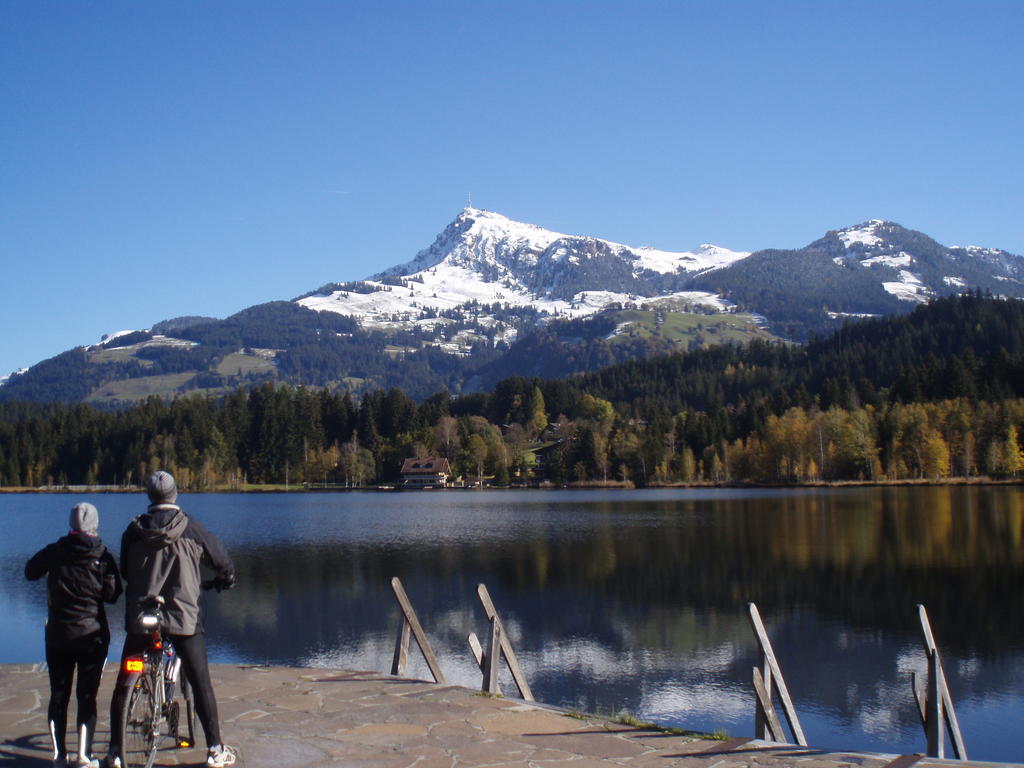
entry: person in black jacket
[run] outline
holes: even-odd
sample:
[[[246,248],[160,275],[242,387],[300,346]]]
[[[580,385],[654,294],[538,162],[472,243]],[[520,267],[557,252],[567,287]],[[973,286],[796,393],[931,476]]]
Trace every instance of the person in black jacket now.
[[[32,581],[47,576],[48,592],[48,616],[45,633],[46,654],[51,690],[48,712],[48,724],[54,752],[54,766],[66,766],[68,757],[66,742],[67,713],[74,673],[77,667],[77,696],[78,756],[76,765],[98,767],[98,761],[91,758],[97,715],[96,697],[111,637],[103,604],[116,602],[122,587],[116,563],[97,534],[99,521],[98,510],[90,503],[75,504],[70,513],[70,533],[36,553],[25,565],[25,577]]]
[[[214,570],[217,589],[231,588],[235,581],[234,565],[218,539],[176,504],[177,490],[174,478],[166,471],[157,471],[147,479],[147,491],[150,502],[147,512],[135,518],[122,536],[120,562],[125,582],[126,636],[122,658],[139,654],[149,645],[149,634],[138,624],[140,600],[152,594],[164,597],[164,632],[171,640],[182,662],[183,669],[194,690],[196,711],[203,728],[208,748],[207,765],[215,768],[235,764],[234,750],[221,741],[218,713],[209,673],[207,655],[199,607],[202,580],[200,566]],[[126,696],[127,674],[121,668],[111,704],[111,722],[116,722]],[[116,742],[117,734],[113,732],[107,766],[119,768],[121,745]]]

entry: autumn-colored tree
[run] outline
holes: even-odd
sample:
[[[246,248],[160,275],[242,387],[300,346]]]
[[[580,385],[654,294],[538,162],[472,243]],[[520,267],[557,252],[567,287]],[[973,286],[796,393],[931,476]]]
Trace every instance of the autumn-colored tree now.
[[[480,434],[475,433],[470,435],[466,445],[466,451],[468,459],[475,468],[478,485],[482,485],[484,468],[488,453],[487,443]]]
[[[451,416],[447,415],[442,415],[438,421],[434,429],[436,439],[441,455],[450,460],[454,458],[460,446],[460,440],[458,420]]]

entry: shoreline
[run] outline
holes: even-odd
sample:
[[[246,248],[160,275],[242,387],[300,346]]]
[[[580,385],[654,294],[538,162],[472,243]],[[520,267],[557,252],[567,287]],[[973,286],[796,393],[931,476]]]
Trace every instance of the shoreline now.
[[[1024,485],[1024,478],[997,479],[980,477],[954,477],[934,479],[862,480],[815,481],[795,483],[744,482],[655,482],[639,488],[630,482],[612,481],[586,481],[558,485],[551,483],[503,486],[426,488],[405,488],[387,484],[357,487],[331,487],[276,484],[251,484],[241,487],[217,487],[198,490],[183,488],[182,493],[197,494],[325,493],[348,492],[467,492],[520,490],[535,491],[590,490],[711,489],[820,489],[874,487],[940,487],[963,486],[990,487]],[[42,487],[0,487],[0,494],[140,494],[145,490],[142,486],[118,487],[103,485],[75,485]]]

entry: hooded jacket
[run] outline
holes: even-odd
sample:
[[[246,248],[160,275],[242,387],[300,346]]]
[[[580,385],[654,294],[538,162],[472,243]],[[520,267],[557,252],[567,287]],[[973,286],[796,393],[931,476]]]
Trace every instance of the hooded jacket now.
[[[115,603],[122,590],[121,580],[113,557],[98,536],[92,536],[79,532],[74,532],[38,551],[25,565],[25,577],[30,580],[37,580],[46,574],[48,586],[48,618],[46,628],[46,643],[60,644],[80,639],[98,632],[109,642],[109,631],[104,603]]]
[[[199,607],[199,599],[202,581],[200,566],[206,566],[222,577],[233,576],[235,567],[220,542],[204,527],[174,504],[155,504],[145,513],[135,518],[121,538],[121,570],[125,580],[126,631],[131,635],[145,632],[138,622],[138,602],[147,595],[161,595],[164,599],[164,630],[170,634],[192,635],[202,631]]]

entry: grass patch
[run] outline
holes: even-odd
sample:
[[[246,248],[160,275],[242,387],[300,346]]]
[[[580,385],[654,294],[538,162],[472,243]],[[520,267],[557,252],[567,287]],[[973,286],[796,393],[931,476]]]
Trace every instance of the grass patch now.
[[[758,326],[753,316],[747,313],[706,315],[686,312],[626,310],[614,314],[619,325],[621,331],[610,339],[610,343],[625,343],[632,339],[657,337],[678,345],[688,346],[694,342],[704,347],[730,342],[745,343],[757,338],[769,340],[778,340],[776,336]]]
[[[276,369],[272,361],[262,356],[251,355],[240,352],[235,352],[224,357],[217,365],[215,370],[218,374],[226,376],[273,373]]]
[[[653,722],[643,720],[630,713],[622,712],[612,715],[590,714],[574,709],[565,711],[563,714],[567,717],[583,721],[588,721],[592,720],[618,724],[638,729],[690,738],[706,740],[723,741],[728,740],[728,733],[723,729],[717,729],[711,733],[658,724]]]
[[[134,360],[144,367],[152,367],[153,361],[135,357],[135,348],[125,347],[125,348],[101,349],[90,352],[88,358],[90,363],[96,364],[117,363],[122,363]]]
[[[643,720],[629,713],[623,712],[609,719],[614,723],[645,730],[651,730],[668,734],[700,739],[724,741],[728,739],[728,733],[723,729],[717,729],[711,733],[691,730],[677,727],[660,725],[652,722]]]
[[[127,401],[132,402],[142,400],[152,395],[163,397],[169,397],[181,391],[183,386],[194,377],[194,373],[187,372],[134,378],[110,382],[99,387],[86,398],[85,403],[109,403],[113,401]]]

